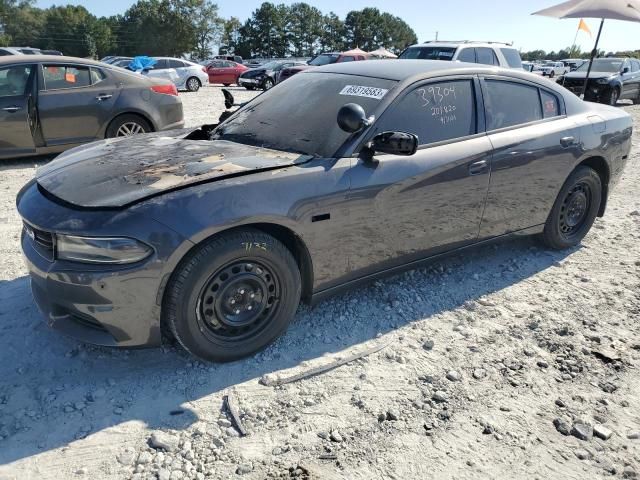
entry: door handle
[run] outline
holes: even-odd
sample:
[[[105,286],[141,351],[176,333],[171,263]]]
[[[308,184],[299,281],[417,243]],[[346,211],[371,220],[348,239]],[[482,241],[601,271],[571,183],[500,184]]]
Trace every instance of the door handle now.
[[[489,165],[487,161],[488,160],[482,160],[470,164],[468,168],[469,174],[472,175],[478,175],[484,173],[488,170]]]
[[[2,110],[10,113],[14,113],[22,109],[22,107],[18,106],[9,106],[11,107],[6,107],[2,108]]]
[[[572,136],[568,136],[560,139],[560,143],[562,147],[566,148],[574,144],[575,140],[576,139]]]
[[[112,94],[101,94],[96,97],[96,99],[99,101],[107,100],[113,96]]]

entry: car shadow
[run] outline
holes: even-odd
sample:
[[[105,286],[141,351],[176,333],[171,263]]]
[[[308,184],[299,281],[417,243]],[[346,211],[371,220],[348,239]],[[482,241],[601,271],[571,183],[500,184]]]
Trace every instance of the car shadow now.
[[[528,237],[483,246],[440,260],[423,268],[390,277],[325,301],[314,307],[300,306],[295,319],[286,334],[265,350],[247,359],[226,364],[203,364],[174,346],[148,350],[119,350],[84,345],[49,329],[42,320],[31,298],[28,276],[0,282],[0,435],[0,464],[5,464],[66,445],[75,440],[130,421],[144,422],[150,429],[169,428],[179,430],[187,428],[200,419],[189,403],[248,381],[257,381],[262,375],[298,365],[302,362],[357,345],[418,321],[427,321],[434,315],[459,308],[468,302],[504,289],[557,264],[580,248],[559,252],[546,251]],[[210,411],[216,412],[220,406],[216,399]]]

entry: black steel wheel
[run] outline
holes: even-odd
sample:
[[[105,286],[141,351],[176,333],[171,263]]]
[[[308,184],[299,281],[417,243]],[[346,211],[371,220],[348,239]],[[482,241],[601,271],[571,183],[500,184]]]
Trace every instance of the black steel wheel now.
[[[586,235],[593,224],[600,208],[602,196],[602,182],[598,174],[592,168],[585,166],[580,166],[569,177],[559,193],[547,220],[542,237],[545,244],[553,249],[562,249],[577,245]]]
[[[193,355],[209,361],[232,361],[252,354],[268,345],[284,331],[294,316],[299,302],[301,291],[300,272],[291,252],[277,239],[258,230],[249,229],[241,231],[224,233],[205,242],[187,255],[174,272],[168,285],[163,303],[163,322],[182,346]]]
[[[258,333],[263,326],[269,323],[274,314],[278,311],[278,302],[280,298],[281,283],[274,269],[263,260],[244,258],[224,266],[214,273],[203,288],[198,299],[197,312],[198,321],[209,330],[208,335],[228,341],[240,341]]]

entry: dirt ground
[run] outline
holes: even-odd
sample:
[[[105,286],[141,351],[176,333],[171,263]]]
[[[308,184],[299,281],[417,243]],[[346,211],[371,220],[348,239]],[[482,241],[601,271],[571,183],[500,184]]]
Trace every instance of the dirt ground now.
[[[0,172],[0,479],[140,479],[315,478],[319,479],[516,478],[545,479],[640,478],[640,136],[636,128],[632,155],[622,180],[613,193],[605,217],[599,220],[580,247],[564,252],[546,251],[530,237],[488,246],[353,291],[310,308],[302,305],[289,332],[261,354],[228,365],[202,364],[175,347],[151,350],[113,350],[84,345],[48,329],[33,304],[19,246],[21,223],[14,204],[16,193],[45,159],[2,162]],[[209,87],[196,94],[182,94],[188,126],[215,121],[223,104],[219,87]],[[263,385],[258,380],[295,373],[375,345],[384,346],[379,352],[312,378],[276,387]],[[235,400],[248,435],[240,438],[221,402],[229,392]],[[621,105],[640,122],[640,107]],[[236,89],[240,101],[254,94]]]

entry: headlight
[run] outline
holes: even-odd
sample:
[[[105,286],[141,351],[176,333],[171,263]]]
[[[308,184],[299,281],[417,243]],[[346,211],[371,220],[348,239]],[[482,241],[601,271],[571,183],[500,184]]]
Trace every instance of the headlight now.
[[[56,250],[58,259],[87,263],[98,264],[124,264],[133,263],[142,260],[151,254],[152,248],[145,244],[134,239],[121,237],[84,237],[56,234]]]
[[[608,84],[610,80],[607,78],[601,78],[596,80],[596,83],[601,84]]]

